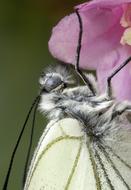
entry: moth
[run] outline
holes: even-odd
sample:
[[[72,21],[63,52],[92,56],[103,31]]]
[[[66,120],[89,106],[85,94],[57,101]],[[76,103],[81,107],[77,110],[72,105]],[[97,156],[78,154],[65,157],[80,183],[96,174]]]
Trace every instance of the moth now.
[[[76,10],[80,27],[75,68],[78,74],[86,84],[80,86],[76,86],[75,83],[64,67],[57,67],[52,69],[48,69],[45,73],[41,75],[39,82],[41,86],[40,93],[35,102],[41,112],[47,115],[49,122],[40,139],[32,159],[24,186],[24,190],[106,190],[131,190],[131,109],[131,102],[125,101],[118,103],[112,94],[111,79],[125,66],[131,61],[131,57],[130,57],[108,77],[106,90],[104,94],[99,94],[99,90],[97,86],[97,81],[93,75],[85,74],[80,70],[79,65],[80,53],[81,49],[82,31],[83,27],[81,18],[78,10]]]
[[[126,102],[118,103],[111,96],[103,95],[99,95],[97,91],[97,84],[94,77],[91,74],[86,76],[92,86],[93,91],[95,94],[94,96],[89,86],[68,87],[72,82],[72,80],[66,72],[66,71],[61,68],[56,68],[56,70],[50,71],[40,78],[40,83],[42,87],[43,91],[41,95],[41,99],[39,105],[41,112],[46,113],[50,121],[39,142],[33,157],[27,177],[24,190],[40,190],[44,189],[49,190],[53,189],[58,190],[77,190],[75,189],[83,190],[87,189],[92,190],[102,189],[103,190],[114,189],[127,190],[131,189],[131,128],[128,126],[129,122],[128,118],[131,111],[131,103]]]

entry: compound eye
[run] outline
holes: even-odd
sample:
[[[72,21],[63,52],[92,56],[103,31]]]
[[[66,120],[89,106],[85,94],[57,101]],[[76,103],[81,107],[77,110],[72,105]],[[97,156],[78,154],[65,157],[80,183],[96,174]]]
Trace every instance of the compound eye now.
[[[59,77],[61,76],[53,75],[47,75],[43,78],[40,78],[40,81],[39,81],[43,90],[47,90],[45,91],[49,92],[55,89],[60,86],[61,86],[61,85],[63,82],[61,78]]]

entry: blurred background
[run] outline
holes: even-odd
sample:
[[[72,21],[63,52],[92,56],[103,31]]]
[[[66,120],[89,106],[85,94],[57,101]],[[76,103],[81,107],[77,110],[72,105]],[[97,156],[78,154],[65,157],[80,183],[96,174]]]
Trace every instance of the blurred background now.
[[[85,1],[80,0],[36,0],[17,1],[15,0],[2,0],[0,7],[0,89],[1,87],[0,94],[0,188],[1,190],[9,163],[11,154],[25,118],[30,106],[39,89],[38,80],[40,74],[44,67],[55,62],[48,51],[48,41],[51,34],[52,27],[63,17],[73,11],[72,7]],[[24,163],[26,156],[31,124],[29,123],[16,155],[8,187],[9,190],[18,190],[22,189],[22,179]],[[45,118],[38,113],[37,116],[36,126],[34,138],[33,148],[35,147],[42,133],[47,122]]]

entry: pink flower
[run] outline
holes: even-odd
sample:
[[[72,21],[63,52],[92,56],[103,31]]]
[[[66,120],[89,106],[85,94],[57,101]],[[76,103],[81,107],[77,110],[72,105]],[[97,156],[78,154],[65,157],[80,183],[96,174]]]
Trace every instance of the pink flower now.
[[[82,47],[80,60],[80,64],[81,68],[88,69],[95,69],[97,74],[98,81],[101,92],[105,91],[106,80],[110,73],[127,59],[131,54],[131,0],[96,0],[79,5],[75,8],[79,8],[79,12],[81,16],[83,23],[83,29],[84,29],[82,41]],[[78,19],[75,13],[67,16],[61,20],[53,30],[52,35],[49,42],[49,49],[53,56],[67,63],[73,64],[75,63],[76,51],[77,44],[79,32],[79,26]],[[112,83],[114,95],[120,100],[126,99],[131,100],[131,63],[130,63],[113,78]]]

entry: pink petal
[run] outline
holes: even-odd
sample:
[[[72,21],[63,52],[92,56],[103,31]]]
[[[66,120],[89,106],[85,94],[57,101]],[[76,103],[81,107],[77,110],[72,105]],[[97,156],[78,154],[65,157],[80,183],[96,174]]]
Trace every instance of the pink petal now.
[[[52,35],[49,41],[49,49],[53,56],[56,57],[56,58],[68,63],[75,63],[75,59],[76,45],[78,40],[79,26],[79,25],[76,14],[72,14],[69,16],[67,16],[63,19],[53,28]]]
[[[75,8],[78,8],[82,10],[82,11],[86,11],[91,8],[99,8],[97,7],[101,8],[105,8],[104,7],[108,8],[112,8],[116,6],[121,6],[122,4],[131,3],[131,0],[92,0],[94,1],[87,2],[76,6]]]
[[[114,51],[105,59],[104,64],[102,61],[101,63],[97,69],[97,76],[100,89],[101,92],[104,92],[105,90],[107,79],[107,78],[112,72],[114,70],[126,60],[131,54],[131,47],[130,49],[128,45],[125,49],[125,47],[121,47]],[[115,98],[116,96],[118,100],[131,100],[131,62],[120,71],[112,80],[113,94]],[[113,62],[115,64],[110,67],[108,65]]]
[[[131,54],[131,49],[128,45],[123,46],[120,44],[120,40],[125,29],[120,25],[120,21],[123,14],[123,6],[127,3],[131,3],[131,0],[95,0],[88,3],[81,4],[75,8],[80,8],[79,12],[81,16],[83,23],[83,28],[84,30],[82,42],[82,48],[80,58],[80,67],[87,69],[96,69],[99,84],[101,92],[104,92],[106,84],[107,78],[112,72],[116,68],[126,60]],[[49,49],[53,56],[67,63],[75,64],[76,55],[76,51],[79,34],[79,24],[78,19],[75,13],[68,16],[61,20],[58,24],[53,30],[52,35],[49,42]],[[131,79],[131,62],[124,69],[113,78],[112,83],[114,95],[116,97],[120,100],[125,100],[123,99],[131,100],[131,87],[130,83]]]
[[[86,12],[82,13],[80,12],[83,22],[84,31],[83,35],[81,55],[80,62],[80,66],[84,68],[89,68],[94,69],[99,63],[103,61],[104,57],[111,51],[117,47],[120,43],[120,37],[122,36],[123,30],[119,22],[120,18],[122,15],[122,7],[118,8],[114,10],[108,9],[110,10],[104,9],[93,9],[92,11],[92,8]],[[79,26],[78,19],[75,13],[70,15],[61,20],[53,30],[53,32],[49,42],[49,49],[53,56],[67,63],[75,64],[76,52],[78,38],[79,32]]]

